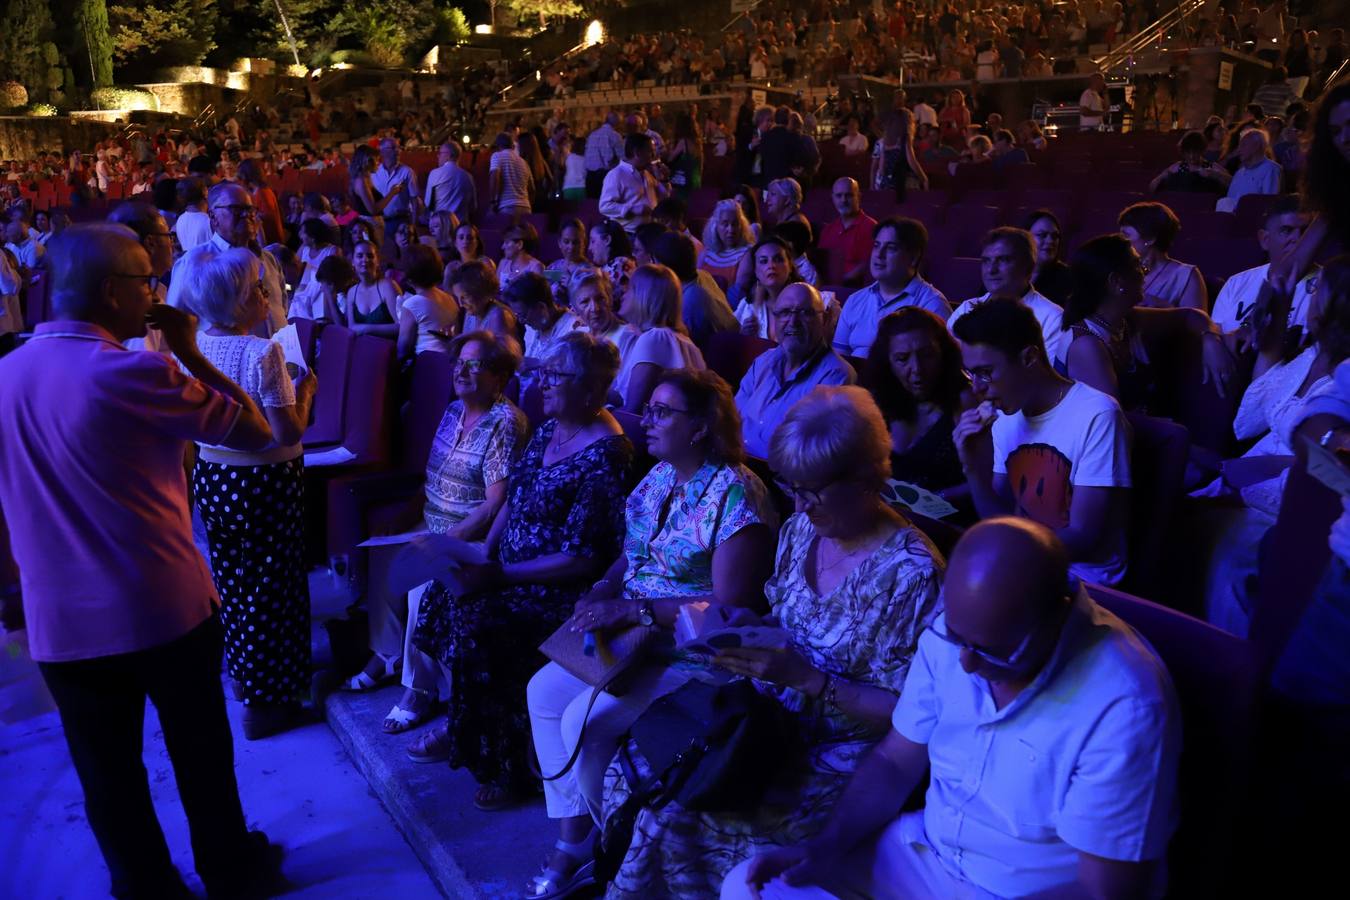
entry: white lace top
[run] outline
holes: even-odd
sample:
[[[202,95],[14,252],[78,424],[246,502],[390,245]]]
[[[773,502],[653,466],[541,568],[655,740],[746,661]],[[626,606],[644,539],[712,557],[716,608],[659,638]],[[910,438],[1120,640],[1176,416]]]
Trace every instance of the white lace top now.
[[[200,331],[197,336],[198,346],[205,357],[227,377],[244,389],[262,409],[295,406],[296,400],[294,385],[288,373],[282,348],[272,340],[249,335],[233,336],[218,336]],[[274,443],[263,450],[252,452],[237,451],[218,446],[200,445],[200,457],[206,461],[230,465],[268,465],[293,459],[303,453],[300,444],[281,446]]]

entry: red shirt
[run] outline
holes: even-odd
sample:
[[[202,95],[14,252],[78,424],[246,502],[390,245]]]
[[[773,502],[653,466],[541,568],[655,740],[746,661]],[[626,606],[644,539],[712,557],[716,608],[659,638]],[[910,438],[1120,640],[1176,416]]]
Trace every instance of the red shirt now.
[[[828,271],[837,272],[841,277],[869,259],[873,243],[873,230],[878,222],[864,212],[860,212],[851,225],[845,230],[842,219],[836,219],[825,227],[818,245],[821,249],[833,254],[842,254],[843,264],[826,268]]]
[[[183,636],[210,616],[219,599],[204,559],[193,542],[183,462],[187,442],[218,444],[228,436],[241,413],[238,404],[182,373],[164,354],[127,350],[103,329],[87,323],[64,321],[39,324],[32,340],[0,361],[0,496],[20,574],[31,655],[37,661],[60,662],[120,654],[151,648]]]

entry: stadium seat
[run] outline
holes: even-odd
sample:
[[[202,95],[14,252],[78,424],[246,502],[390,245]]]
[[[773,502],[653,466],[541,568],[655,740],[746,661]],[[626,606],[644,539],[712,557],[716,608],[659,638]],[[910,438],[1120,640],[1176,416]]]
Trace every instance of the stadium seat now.
[[[927,272],[926,279],[944,295],[953,307],[966,300],[984,293],[980,259],[970,257],[953,256],[942,258],[933,257],[926,261]]]
[[[721,332],[711,336],[703,349],[706,365],[728,382],[734,391],[754,360],[760,355],[775,346],[774,342],[760,338],[735,332]]]
[[[1173,514],[1178,498],[1183,495],[1190,441],[1187,430],[1174,422],[1137,413],[1127,413],[1133,435],[1129,521],[1129,568],[1124,586],[1137,595],[1157,598],[1163,595],[1157,590],[1162,574],[1159,570],[1165,545],[1170,537],[1167,525],[1174,520]]]

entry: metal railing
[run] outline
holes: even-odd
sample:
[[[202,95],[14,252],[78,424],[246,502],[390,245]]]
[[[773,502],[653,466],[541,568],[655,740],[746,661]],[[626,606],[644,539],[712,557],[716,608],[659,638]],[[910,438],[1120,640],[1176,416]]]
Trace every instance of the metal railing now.
[[[1194,31],[1189,20],[1201,12],[1210,0],[1178,0],[1177,4],[1148,26],[1104,55],[1093,60],[1099,71],[1108,72],[1121,67],[1132,57],[1136,56],[1153,46],[1161,45],[1172,32],[1179,29],[1187,35]]]

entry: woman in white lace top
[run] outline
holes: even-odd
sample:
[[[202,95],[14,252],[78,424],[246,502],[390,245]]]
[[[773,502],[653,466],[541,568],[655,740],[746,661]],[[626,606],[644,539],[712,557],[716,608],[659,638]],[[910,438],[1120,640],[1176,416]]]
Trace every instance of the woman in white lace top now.
[[[275,438],[270,446],[252,453],[201,444],[193,473],[194,495],[207,532],[213,574],[222,603],[228,671],[245,706],[243,726],[246,739],[262,738],[293,724],[310,679],[310,608],[304,556],[302,438],[318,383],[312,371],[293,382],[279,343],[251,334],[267,315],[268,301],[256,258],[246,249],[221,250],[208,243],[190,251],[183,261],[184,302],[203,320],[197,343],[205,357],[252,396],[267,418]]]

